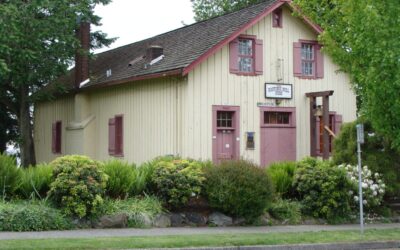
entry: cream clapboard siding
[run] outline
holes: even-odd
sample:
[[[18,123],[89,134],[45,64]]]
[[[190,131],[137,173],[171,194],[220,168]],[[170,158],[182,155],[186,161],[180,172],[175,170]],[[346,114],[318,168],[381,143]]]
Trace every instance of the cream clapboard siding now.
[[[182,155],[202,159],[212,159],[212,105],[235,105],[240,106],[240,121],[241,147],[240,151],[241,157],[252,160],[259,164],[260,158],[260,110],[257,106],[258,102],[269,102],[265,98],[264,86],[265,82],[278,82],[278,72],[282,72],[283,79],[282,83],[288,83],[293,84],[293,99],[289,101],[283,101],[279,106],[296,107],[297,145],[297,160],[310,154],[309,102],[304,94],[308,92],[334,90],[334,94],[330,99],[330,110],[342,115],[344,123],[356,119],[356,97],[350,88],[349,79],[345,74],[337,73],[338,67],[332,62],[328,56],[324,56],[324,79],[310,80],[301,79],[293,77],[293,42],[298,42],[298,39],[317,40],[316,34],[298,18],[292,16],[286,7],[283,12],[283,28],[272,28],[271,15],[267,16],[244,33],[250,35],[256,35],[258,39],[262,39],[264,44],[264,74],[260,76],[239,76],[229,73],[229,46],[225,46],[219,51],[195,68],[188,76],[187,97],[183,122],[183,135]],[[245,150],[245,135],[245,131],[255,131],[255,150]],[[283,60],[281,71],[277,70],[277,59]]]
[[[109,158],[108,149],[108,120],[116,115],[123,114],[124,127],[123,142],[124,159],[130,162],[140,163],[151,159],[155,157],[170,154],[179,154],[179,146],[182,139],[180,133],[181,129],[180,122],[182,110],[181,97],[185,83],[182,79],[164,78],[161,80],[152,80],[137,82],[105,89],[90,93],[91,114],[95,116],[94,122],[96,129],[93,134],[92,145],[95,149],[94,159],[105,160]]]
[[[41,102],[35,104],[34,115],[34,139],[37,162],[48,162],[60,155],[56,154],[52,154],[52,124],[57,121],[62,121],[62,129],[61,150],[62,154],[71,154],[71,153],[67,144],[67,134],[65,129],[68,124],[73,120],[74,116],[74,96],[68,96],[49,102]]]

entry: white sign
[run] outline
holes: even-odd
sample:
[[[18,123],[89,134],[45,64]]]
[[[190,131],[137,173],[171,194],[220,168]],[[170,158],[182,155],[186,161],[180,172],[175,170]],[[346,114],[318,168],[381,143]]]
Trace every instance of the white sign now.
[[[266,83],[265,86],[265,96],[266,98],[283,99],[292,99],[292,85],[290,84],[282,84]]]

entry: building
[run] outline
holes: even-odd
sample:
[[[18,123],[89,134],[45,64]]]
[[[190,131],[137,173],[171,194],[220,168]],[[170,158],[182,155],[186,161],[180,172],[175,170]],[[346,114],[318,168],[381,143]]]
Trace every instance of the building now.
[[[323,54],[316,38],[322,29],[304,17],[292,16],[293,7],[290,1],[269,0],[239,11],[187,26],[138,42],[98,54],[89,60],[85,55],[77,55],[76,68],[61,80],[70,91],[51,102],[36,103],[34,118],[34,132],[37,161],[49,161],[64,154],[84,154],[99,160],[115,157],[138,163],[163,155],[176,155],[218,162],[223,159],[248,159],[265,166],[274,161],[300,159],[308,155],[329,157],[332,136],[339,131],[341,123],[356,119],[356,98],[351,88],[348,75],[338,72],[338,68],[327,55]],[[81,24],[80,35],[83,48],[88,48],[89,24]]]

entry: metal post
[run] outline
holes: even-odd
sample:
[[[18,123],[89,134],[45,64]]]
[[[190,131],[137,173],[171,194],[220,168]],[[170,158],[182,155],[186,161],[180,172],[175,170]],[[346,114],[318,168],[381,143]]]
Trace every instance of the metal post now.
[[[362,184],[362,171],[361,152],[361,144],[364,143],[364,133],[363,124],[358,124],[356,125],[357,131],[357,145],[358,161],[359,189],[359,199],[360,219],[360,229],[362,235],[364,233],[363,204]]]

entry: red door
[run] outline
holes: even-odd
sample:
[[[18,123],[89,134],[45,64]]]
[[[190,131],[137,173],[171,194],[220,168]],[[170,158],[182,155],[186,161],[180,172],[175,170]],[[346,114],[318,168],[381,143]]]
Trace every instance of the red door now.
[[[234,160],[239,159],[240,145],[239,136],[239,107],[233,106],[213,106],[213,163],[219,163],[224,160]]]
[[[261,109],[261,123],[260,152],[261,156],[260,162],[262,167],[268,167],[272,162],[287,161],[291,161],[296,160],[296,138],[295,115],[295,108],[277,108],[269,107]]]

